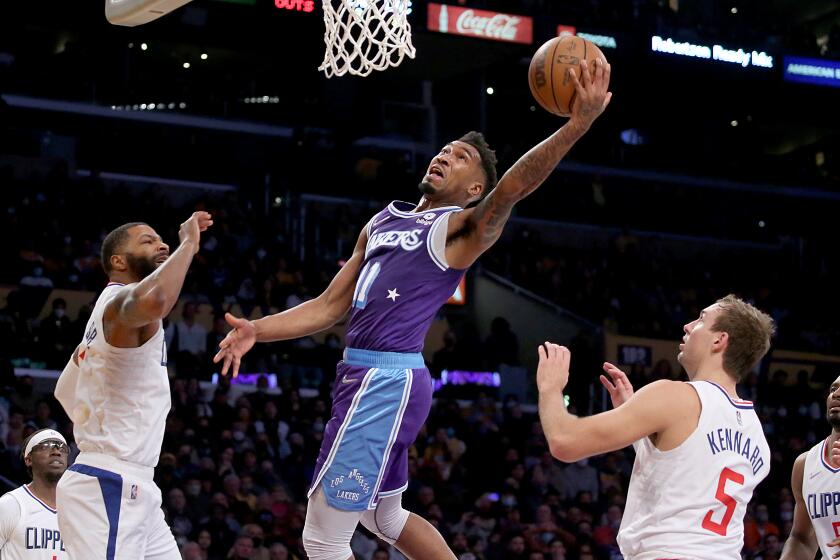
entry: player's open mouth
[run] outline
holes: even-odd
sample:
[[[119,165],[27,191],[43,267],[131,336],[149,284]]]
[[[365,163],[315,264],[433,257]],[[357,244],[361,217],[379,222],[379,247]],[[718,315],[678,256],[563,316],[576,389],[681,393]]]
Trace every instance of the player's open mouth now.
[[[58,460],[54,460],[50,462],[50,465],[56,465],[63,466],[64,463],[62,461]]]
[[[840,412],[840,406],[834,406],[829,408],[829,412],[832,413]]]
[[[428,176],[434,177],[443,178],[443,173],[442,169],[438,166],[437,165],[433,165],[429,170]]]
[[[165,255],[159,255],[155,260],[155,262],[161,263],[165,261],[168,257],[170,255],[166,254],[163,254]]]

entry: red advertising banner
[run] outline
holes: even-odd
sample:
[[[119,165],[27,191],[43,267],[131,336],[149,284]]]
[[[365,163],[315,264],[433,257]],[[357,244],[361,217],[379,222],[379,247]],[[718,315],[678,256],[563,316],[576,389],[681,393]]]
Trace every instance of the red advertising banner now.
[[[532,17],[507,14],[495,12],[434,3],[428,3],[428,18],[427,26],[429,30],[444,33],[468,36],[491,40],[529,44],[533,43],[533,22]]]
[[[576,27],[567,25],[560,24],[557,28],[557,36],[563,37],[564,36],[576,36]]]

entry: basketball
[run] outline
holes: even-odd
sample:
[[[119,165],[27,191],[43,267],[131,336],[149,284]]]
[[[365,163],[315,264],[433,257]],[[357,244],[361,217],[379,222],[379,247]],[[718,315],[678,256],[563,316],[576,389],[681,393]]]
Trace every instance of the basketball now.
[[[580,60],[586,60],[592,73],[595,69],[594,62],[599,57],[606,63],[606,58],[598,47],[590,41],[576,36],[564,36],[550,39],[539,48],[531,60],[528,79],[531,92],[536,101],[546,110],[558,116],[570,116],[576,93],[574,84],[567,72],[571,68],[580,79]]]

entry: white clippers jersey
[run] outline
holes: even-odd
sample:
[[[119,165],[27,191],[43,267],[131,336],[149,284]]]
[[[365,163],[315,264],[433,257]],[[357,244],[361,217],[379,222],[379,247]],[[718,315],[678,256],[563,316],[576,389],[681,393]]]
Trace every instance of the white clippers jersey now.
[[[50,508],[31,493],[26,486],[22,486],[0,497],[0,560],[64,560],[68,558],[63,545],[58,527],[56,511]]]
[[[116,348],[107,343],[104,336],[103,315],[107,304],[125,286],[113,283],[107,286],[98,299],[88,323],[79,355],[79,368],[62,374],[56,386],[55,395],[74,424],[74,436],[80,451],[106,454],[121,460],[149,467],[156,467],[163,439],[166,418],[171,407],[169,383],[166,365],[167,355],[162,325],[146,344],[136,348]]]
[[[832,468],[826,459],[825,450],[827,439],[811,448],[806,456],[802,487],[802,493],[807,509],[823,558],[831,558],[837,549],[829,550],[826,543],[840,536],[840,493],[840,470]]]
[[[697,428],[679,447],[665,452],[658,450],[647,437],[634,444],[636,457],[628,493],[626,506],[617,541],[626,560],[644,560],[663,557],[670,558],[713,560],[740,560],[744,535],[743,520],[747,505],[757,484],[769,474],[770,453],[760,422],[750,402],[731,399],[721,386],[707,381],[689,383],[698,393],[702,408]]]

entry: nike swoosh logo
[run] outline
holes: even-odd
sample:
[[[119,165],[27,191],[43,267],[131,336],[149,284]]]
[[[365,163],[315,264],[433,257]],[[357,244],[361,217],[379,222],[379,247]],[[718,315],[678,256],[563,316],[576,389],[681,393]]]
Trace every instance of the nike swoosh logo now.
[[[357,379],[348,379],[346,375],[342,378],[341,384],[349,384],[358,381]]]
[[[809,480],[814,478],[820,474],[822,473],[816,472],[809,476]]]

